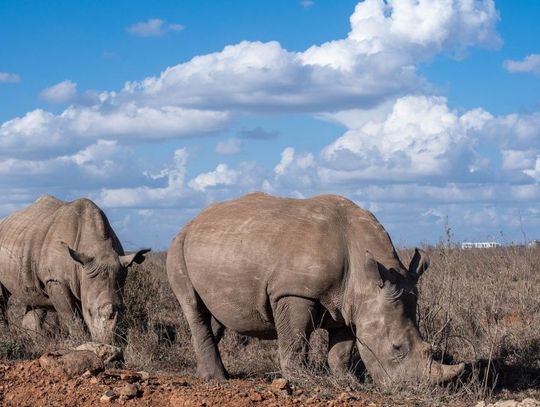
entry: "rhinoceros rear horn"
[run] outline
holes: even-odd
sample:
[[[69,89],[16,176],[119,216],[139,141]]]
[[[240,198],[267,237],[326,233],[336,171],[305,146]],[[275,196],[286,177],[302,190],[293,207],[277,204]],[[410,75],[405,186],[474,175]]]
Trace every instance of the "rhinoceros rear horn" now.
[[[72,259],[83,266],[93,261],[93,257],[87,255],[83,253],[77,251],[73,249],[67,244],[61,240],[60,244],[67,249],[68,252]]]
[[[134,253],[129,255],[119,256],[119,260],[122,266],[126,268],[130,267],[133,263],[141,264],[145,259],[145,254],[151,251],[151,249],[142,249]]]
[[[416,283],[421,275],[425,272],[429,266],[430,261],[428,256],[426,252],[420,249],[415,248],[415,252],[409,266],[409,274],[412,280]]]

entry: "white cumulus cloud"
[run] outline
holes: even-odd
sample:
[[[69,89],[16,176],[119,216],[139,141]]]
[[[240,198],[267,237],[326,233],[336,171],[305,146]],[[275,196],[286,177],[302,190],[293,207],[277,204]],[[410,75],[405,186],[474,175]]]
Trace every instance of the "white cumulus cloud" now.
[[[146,186],[131,188],[103,188],[96,199],[100,204],[106,207],[130,207],[169,206],[175,203],[185,195],[185,181],[188,153],[186,149],[177,149],[174,154],[174,162],[170,167],[165,170],[166,182],[166,186],[154,188]]]
[[[210,187],[214,187],[222,185],[227,186],[235,184],[238,179],[239,173],[233,169],[229,169],[226,164],[219,164],[214,171],[209,172],[200,174],[193,179],[188,182],[189,187],[197,191],[204,191]]]
[[[216,153],[222,155],[231,155],[240,154],[242,147],[242,141],[237,138],[230,138],[224,141],[220,141],[216,144],[215,151]]]
[[[537,156],[533,166],[529,169],[523,170],[523,173],[529,176],[535,180],[536,182],[540,182],[540,155],[538,156]]]
[[[381,121],[369,121],[356,128],[350,130],[323,150],[322,155],[328,167],[324,172],[327,179],[386,179],[390,178],[413,179],[429,177],[445,177],[451,172],[456,176],[484,170],[487,166],[475,152],[475,138],[468,135],[472,120],[482,120],[483,112],[469,112],[461,116],[448,108],[446,99],[442,97],[409,96],[398,99],[385,119]]]
[[[374,106],[391,96],[422,86],[423,80],[416,72],[416,65],[441,52],[458,53],[473,45],[496,46],[500,41],[495,29],[498,16],[493,0],[472,1],[468,0],[403,0],[397,1],[367,0],[358,4],[351,18],[351,30],[347,38],[313,46],[303,52],[290,52],[274,41],[265,43],[244,41],[238,44],[226,46],[222,51],[195,57],[191,61],[168,68],[158,76],[128,83],[123,92],[133,98],[141,98],[149,103],[159,102],[175,105],[223,109],[262,109],[290,111],[291,107],[306,111],[338,110],[347,107],[359,107]]]
[[[290,52],[275,41],[265,43],[245,41],[225,47],[222,51],[196,57],[189,61],[167,68],[160,75],[133,82],[128,82],[120,92],[83,93],[84,97],[76,97],[76,84],[68,80],[42,91],[42,97],[52,102],[78,102],[58,114],[37,109],[0,124],[0,156],[12,156],[33,158],[37,155],[70,154],[101,139],[123,141],[153,141],[215,133],[227,128],[235,114],[268,110],[288,114],[296,110],[318,112],[339,111],[348,108],[363,109],[376,106],[401,94],[422,88],[425,81],[416,71],[416,66],[439,52],[460,52],[472,45],[491,46],[499,41],[494,27],[498,19],[493,0],[441,0],[436,2],[425,0],[367,0],[358,4],[351,18],[351,30],[346,38],[311,47],[303,52]],[[145,36],[160,35],[169,30],[180,30],[180,26],[156,18],[130,26],[131,33]]]
[[[532,54],[525,57],[522,61],[512,60],[508,60],[504,61],[503,65],[506,70],[512,73],[532,73],[536,75],[540,75],[540,54]]]
[[[20,75],[6,72],[0,72],[0,83],[16,83],[20,82]]]
[[[167,24],[165,21],[157,18],[153,18],[142,22],[138,22],[130,26],[126,30],[127,32],[133,35],[141,37],[157,37],[162,36],[171,31],[180,31],[184,29],[183,25],[176,23]]]
[[[10,120],[0,125],[0,155],[20,155],[35,152],[42,154],[53,154],[59,151],[68,150],[98,139],[116,139],[124,142],[161,140],[169,138],[177,138],[216,132],[224,128],[229,123],[229,115],[224,112],[206,110],[186,109],[174,106],[150,107],[128,103],[117,106],[98,105],[89,107],[79,106],[71,106],[58,115],[38,109],[30,112],[22,117]]]
[[[301,6],[307,9],[313,7],[315,3],[314,2],[313,0],[301,0],[300,3]]]
[[[70,80],[65,80],[41,91],[40,96],[43,100],[54,103],[64,103],[69,102],[73,100],[77,93],[77,84]]]

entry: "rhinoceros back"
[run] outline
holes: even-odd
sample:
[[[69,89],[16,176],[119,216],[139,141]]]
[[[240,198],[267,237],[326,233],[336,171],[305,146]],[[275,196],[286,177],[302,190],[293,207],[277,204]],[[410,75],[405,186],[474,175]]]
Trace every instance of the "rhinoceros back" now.
[[[49,279],[62,280],[73,286],[73,277],[76,266],[59,242],[64,242],[76,250],[85,245],[85,241],[112,238],[122,254],[120,245],[102,212],[90,201],[85,199],[67,203],[50,196],[44,196],[29,206],[12,214],[0,222],[0,282],[13,294],[29,301],[34,298],[39,302],[40,293],[43,293],[43,284]]]
[[[54,197],[44,196],[28,207],[14,213],[0,222],[0,281],[10,292],[20,294],[27,294],[40,289],[36,271],[39,269],[43,244],[50,229],[51,224],[54,220],[55,214],[63,203]]]
[[[340,222],[340,212],[334,203],[321,200],[304,200],[277,198],[264,194],[256,193],[231,201],[211,206],[194,219],[184,230],[183,256],[187,273],[196,291],[214,316],[228,327],[240,332],[263,336],[269,335],[272,302],[284,296],[301,296],[323,301],[340,285],[344,265],[343,228]]]
[[[272,313],[271,308],[281,297],[294,296],[315,299],[334,315],[338,316],[341,304],[343,284],[347,268],[351,269],[350,261],[354,258],[359,264],[352,267],[357,273],[362,273],[365,250],[370,250],[383,264],[398,268],[400,264],[388,235],[373,215],[343,197],[329,195],[306,199],[278,198],[259,193],[253,193],[238,199],[210,206],[185,227],[182,233],[182,245],[172,243],[173,254],[184,262],[185,271],[198,294],[214,317],[231,329],[255,336],[265,336],[271,324]]]

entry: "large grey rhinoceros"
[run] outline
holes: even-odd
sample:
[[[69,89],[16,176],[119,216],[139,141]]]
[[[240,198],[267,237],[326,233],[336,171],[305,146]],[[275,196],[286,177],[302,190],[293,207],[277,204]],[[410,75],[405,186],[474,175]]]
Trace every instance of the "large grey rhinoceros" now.
[[[95,342],[115,343],[119,316],[123,308],[122,292],[127,270],[133,263],[142,263],[149,248],[126,256],[120,243],[103,212],[89,199],[79,199],[72,202],[64,202],[51,196],[43,196],[34,203],[0,221],[0,315],[6,323],[6,312],[8,300],[11,295],[27,306],[22,325],[39,330],[48,309],[57,311],[60,322],[73,335],[80,334],[84,328],[83,320]]]
[[[167,259],[168,278],[190,326],[197,360],[197,374],[204,378],[225,378],[226,374],[217,346],[225,327],[245,335],[268,339],[277,338],[282,372],[286,375],[296,363],[305,361],[308,337],[314,328],[320,327],[329,331],[328,363],[333,372],[346,371],[355,341],[361,357],[373,380],[380,384],[429,381],[443,382],[459,375],[464,365],[444,365],[432,360],[429,344],[422,340],[415,321],[417,300],[416,282],[428,265],[427,254],[417,249],[408,269],[400,261],[388,234],[372,214],[340,196],[327,195],[306,199],[277,198],[261,193],[252,193],[238,199],[213,205],[203,211],[182,230],[172,242]]]

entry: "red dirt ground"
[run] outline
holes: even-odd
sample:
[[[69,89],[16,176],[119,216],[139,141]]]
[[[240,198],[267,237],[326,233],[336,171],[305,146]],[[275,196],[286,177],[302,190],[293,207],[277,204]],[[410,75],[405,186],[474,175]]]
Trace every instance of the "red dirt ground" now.
[[[374,396],[344,393],[332,400],[325,399],[321,396],[306,394],[300,389],[287,387],[282,391],[274,384],[259,380],[232,380],[220,382],[204,382],[192,377],[176,376],[168,374],[158,374],[145,377],[126,370],[107,370],[95,376],[85,375],[71,380],[63,375],[56,375],[43,369],[37,360],[12,363],[0,363],[0,406],[91,406],[113,404],[131,406],[311,406],[378,406],[372,400]],[[120,395],[128,383],[134,383],[139,393],[131,399]],[[111,401],[101,400],[103,395],[110,390],[114,391],[114,395]]]

